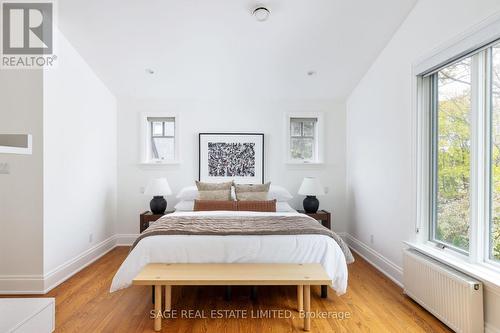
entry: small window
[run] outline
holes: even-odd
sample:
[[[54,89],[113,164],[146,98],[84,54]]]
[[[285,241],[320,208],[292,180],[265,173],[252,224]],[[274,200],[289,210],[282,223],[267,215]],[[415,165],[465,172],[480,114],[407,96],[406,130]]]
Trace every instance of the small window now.
[[[317,163],[321,162],[320,150],[319,129],[320,118],[313,116],[309,117],[289,116],[288,120],[289,124],[288,129],[288,160],[292,163]]]
[[[167,161],[175,160],[175,118],[161,118],[149,117],[148,121],[151,127],[151,149],[150,154],[152,160]]]
[[[146,115],[143,117],[144,125],[144,141],[142,157],[142,163],[170,163],[178,161],[177,150],[177,138],[176,117],[172,116],[156,116]]]

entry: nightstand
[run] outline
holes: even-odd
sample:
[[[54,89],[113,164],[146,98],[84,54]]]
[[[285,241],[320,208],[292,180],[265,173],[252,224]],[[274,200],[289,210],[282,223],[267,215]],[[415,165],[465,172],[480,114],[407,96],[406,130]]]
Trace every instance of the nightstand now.
[[[327,211],[323,210],[319,210],[315,213],[306,213],[302,210],[299,210],[298,212],[309,216],[321,222],[323,226],[331,230],[331,213]]]
[[[145,213],[140,214],[140,233],[141,233],[149,227],[150,222],[153,222],[157,220],[163,216],[167,214],[173,213],[173,211],[166,211],[165,214],[154,214],[149,211],[143,212]]]

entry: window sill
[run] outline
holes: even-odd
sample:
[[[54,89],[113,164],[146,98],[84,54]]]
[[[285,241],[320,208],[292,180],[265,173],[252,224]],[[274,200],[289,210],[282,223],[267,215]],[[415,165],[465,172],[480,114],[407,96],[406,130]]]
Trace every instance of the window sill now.
[[[483,282],[483,284],[493,290],[500,295],[500,271],[487,264],[471,263],[464,259],[460,256],[450,252],[450,250],[438,248],[427,244],[404,242],[407,246],[420,252],[440,262],[479,280]]]
[[[288,161],[284,164],[291,165],[322,165],[325,163],[321,161]]]
[[[141,162],[140,161],[139,166],[159,166],[176,165],[181,164],[181,161],[179,160],[173,160],[175,161],[170,161],[152,162],[154,161],[146,162]]]

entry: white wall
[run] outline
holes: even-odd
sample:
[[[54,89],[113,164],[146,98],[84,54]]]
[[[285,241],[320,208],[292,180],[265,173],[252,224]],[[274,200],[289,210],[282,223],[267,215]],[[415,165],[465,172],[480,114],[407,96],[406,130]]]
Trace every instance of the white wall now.
[[[112,236],[116,212],[116,100],[87,64],[68,42],[62,34],[58,33],[57,53],[58,63],[56,68],[45,70],[44,75],[44,205],[44,273],[50,276],[57,267],[72,260],[90,248]]]
[[[500,2],[493,0],[469,1],[444,0],[440,1],[420,0],[416,6],[350,96],[347,103],[347,157],[349,212],[350,219],[349,232],[367,252],[377,257],[381,264],[400,272],[402,264],[402,241],[409,239],[415,224],[415,192],[411,119],[412,97],[412,79],[411,72],[413,63],[474,25],[500,10]],[[500,295],[489,291],[486,295],[486,317],[488,324],[500,329]],[[397,274],[393,278],[399,279],[401,275]]]
[[[43,233],[43,199],[43,167],[42,163],[43,147],[42,108],[42,72],[38,70],[1,70],[0,75],[0,134],[33,134],[33,155],[0,154],[0,163],[8,163],[10,167],[10,174],[0,174],[0,291],[15,288],[23,289],[29,287],[30,279],[37,278],[43,273],[42,261],[43,251],[42,241]]]
[[[140,188],[145,186],[150,178],[162,176],[167,177],[174,193],[184,186],[193,185],[198,176],[198,132],[261,132],[265,134],[265,180],[287,187],[295,196],[303,176],[318,176],[330,190],[327,196],[319,197],[321,208],[332,210],[334,230],[345,230],[346,213],[345,192],[345,105],[329,101],[273,101],[233,100],[229,97],[223,101],[210,100],[156,101],[132,100],[119,100],[118,125],[118,216],[116,230],[118,234],[135,234],[139,232],[139,213],[149,209],[150,198],[140,193]],[[161,111],[174,112],[179,115],[180,150],[182,162],[178,165],[141,167],[139,163],[139,114],[146,111],[157,112]],[[324,111],[326,135],[326,163],[322,165],[285,165],[285,113],[296,111]],[[175,195],[167,198],[168,208],[172,209],[176,202]],[[301,201],[303,197],[296,196],[292,203],[297,208],[302,207]]]

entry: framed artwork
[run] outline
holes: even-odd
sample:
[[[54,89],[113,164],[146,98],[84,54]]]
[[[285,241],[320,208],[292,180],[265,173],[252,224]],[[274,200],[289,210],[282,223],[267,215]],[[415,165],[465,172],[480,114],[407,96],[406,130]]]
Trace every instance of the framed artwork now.
[[[233,180],[237,183],[252,184],[259,184],[264,183],[264,134],[260,133],[199,133],[199,180],[206,182],[220,182]]]

